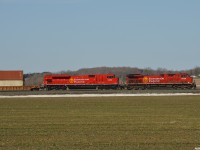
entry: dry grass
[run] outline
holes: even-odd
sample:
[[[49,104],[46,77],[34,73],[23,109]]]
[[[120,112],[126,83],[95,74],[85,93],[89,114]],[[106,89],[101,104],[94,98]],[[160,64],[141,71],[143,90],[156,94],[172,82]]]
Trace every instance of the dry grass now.
[[[192,150],[196,147],[200,147],[200,96],[178,96],[176,97],[120,97],[98,98],[39,98],[17,99],[0,99],[0,149],[74,149],[89,149],[93,150],[98,149],[137,149],[178,150]]]

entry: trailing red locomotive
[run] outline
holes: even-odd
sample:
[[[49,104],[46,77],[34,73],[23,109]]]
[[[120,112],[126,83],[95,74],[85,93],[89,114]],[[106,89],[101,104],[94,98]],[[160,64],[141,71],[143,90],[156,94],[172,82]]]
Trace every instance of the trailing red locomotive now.
[[[115,75],[113,74],[104,74],[86,75],[74,75],[74,76],[66,74],[54,74],[50,75],[45,75],[43,81],[43,88],[49,90],[57,90],[64,89],[62,90],[69,89],[117,89],[119,85],[119,78],[115,77]]]
[[[182,73],[178,74],[170,74],[152,75],[132,74],[130,74],[126,76],[126,85],[127,89],[144,89],[153,88],[164,87],[168,87],[176,89],[192,89],[196,88],[196,85],[192,77],[185,73]]]

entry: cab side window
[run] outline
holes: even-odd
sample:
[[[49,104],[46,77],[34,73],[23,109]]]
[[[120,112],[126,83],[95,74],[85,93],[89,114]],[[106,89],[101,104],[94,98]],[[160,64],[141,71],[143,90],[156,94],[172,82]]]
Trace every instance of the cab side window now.
[[[115,78],[112,76],[107,76],[108,80],[109,79]]]
[[[181,75],[182,78],[186,78],[188,76],[186,75]]]

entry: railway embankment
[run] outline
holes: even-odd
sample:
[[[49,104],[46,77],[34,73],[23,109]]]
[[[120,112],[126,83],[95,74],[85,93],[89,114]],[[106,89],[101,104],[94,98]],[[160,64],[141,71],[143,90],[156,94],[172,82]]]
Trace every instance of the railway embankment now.
[[[8,91],[4,92],[2,91],[0,92],[0,96],[15,96],[32,95],[71,95],[78,94],[76,95],[89,94],[103,94],[101,95],[108,94],[175,94],[186,93],[200,94],[200,88],[196,88],[198,89],[190,89],[180,90],[168,89],[164,90],[159,89],[143,90],[60,90],[42,91]]]

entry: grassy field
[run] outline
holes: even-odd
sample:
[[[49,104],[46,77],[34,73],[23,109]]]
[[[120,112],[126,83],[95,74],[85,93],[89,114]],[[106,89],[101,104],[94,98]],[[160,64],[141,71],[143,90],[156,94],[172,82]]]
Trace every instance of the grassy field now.
[[[97,149],[108,150],[112,149],[121,150],[125,149],[136,150],[143,149],[154,150],[192,150],[196,147],[200,147],[200,96],[177,96],[175,97],[135,97],[81,98],[38,98],[0,99],[0,149],[52,149],[89,149],[93,150]]]

